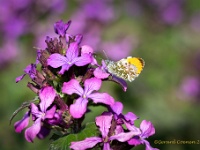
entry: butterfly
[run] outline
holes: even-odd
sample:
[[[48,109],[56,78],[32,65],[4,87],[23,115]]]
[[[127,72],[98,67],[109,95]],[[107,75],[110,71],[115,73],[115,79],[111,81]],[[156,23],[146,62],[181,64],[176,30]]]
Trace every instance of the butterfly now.
[[[124,58],[116,62],[109,60],[105,60],[106,65],[107,67],[107,71],[113,75],[114,75],[128,81],[132,82],[135,78],[139,76],[139,75],[143,69],[145,64],[144,60],[142,58],[134,57],[128,56],[130,57]]]

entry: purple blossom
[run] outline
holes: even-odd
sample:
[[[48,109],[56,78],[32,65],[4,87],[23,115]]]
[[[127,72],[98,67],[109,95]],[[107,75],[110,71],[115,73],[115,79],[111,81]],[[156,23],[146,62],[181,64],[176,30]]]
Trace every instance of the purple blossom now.
[[[64,56],[60,54],[56,53],[51,55],[50,56],[47,61],[48,65],[49,65],[54,68],[62,67],[59,73],[60,74],[64,74],[65,71],[69,70],[70,67],[75,64],[77,66],[83,66],[88,64],[92,62],[91,56],[88,54],[84,54],[80,56],[78,56],[79,54],[79,46],[77,42],[72,42],[74,43],[71,43],[66,53],[66,56]]]
[[[84,4],[82,8],[84,9],[80,10],[87,16],[87,18],[92,20],[93,19],[97,20],[104,23],[104,22],[108,22],[112,21],[115,17],[115,13],[113,8],[111,4],[112,3],[108,3],[110,2],[106,0],[97,1],[95,0],[88,0],[87,3]],[[105,13],[102,13],[103,12]]]
[[[55,33],[61,36],[65,36],[66,32],[69,27],[71,23],[71,21],[69,21],[66,23],[65,23],[61,20],[57,22],[54,24],[54,27]]]
[[[30,115],[30,111],[26,112],[23,118],[15,123],[14,125],[15,129],[15,132],[20,133],[21,133],[21,131],[27,127],[29,123]]]
[[[101,142],[105,145],[103,145],[103,150],[111,150],[110,143],[113,140],[117,140],[121,142],[125,142],[127,141],[135,135],[137,135],[141,133],[139,132],[132,132],[134,131],[128,132],[121,132],[111,136],[107,135],[109,134],[109,130],[111,126],[111,123],[113,116],[109,111],[108,113],[104,113],[100,116],[96,117],[96,125],[99,126],[99,129],[101,133],[102,137],[94,137],[86,138],[85,140],[76,142],[72,142],[70,148],[74,149],[75,150],[83,150],[94,147],[96,144]]]
[[[94,71],[94,76],[100,79],[103,79],[108,78],[109,74],[110,75],[107,71],[107,68],[104,60],[102,60],[102,65],[97,67]]]
[[[40,1],[36,1],[37,5],[37,9],[38,9],[43,12],[46,12],[48,10],[52,12],[51,16],[52,15],[53,16],[58,15],[62,13],[66,10],[67,1],[59,0],[54,0],[50,2],[47,0],[44,0]]]
[[[138,39],[135,37],[127,37],[123,39],[122,39],[112,42],[111,41],[102,43],[101,45],[102,49],[104,49],[106,53],[108,56],[108,58],[113,60],[116,61],[123,58],[127,57],[130,53],[132,51],[138,46]]]
[[[3,27],[6,36],[10,38],[11,38],[15,39],[19,37],[27,32],[27,24],[26,20],[23,19],[15,16],[11,16],[14,18],[10,18],[4,25],[4,29]]]
[[[18,47],[17,42],[17,41],[13,39],[9,39],[9,40],[4,41],[4,43],[0,48],[0,68],[3,67],[5,67],[5,63],[11,62],[10,61],[15,59],[19,56],[20,56]]]
[[[26,74],[28,74],[31,79],[34,79],[36,76],[36,64],[31,64],[27,66],[24,70],[25,74],[22,75],[16,78],[16,83],[17,83],[23,79]]]
[[[34,42],[36,46],[40,49],[45,49],[47,45],[46,44],[44,41],[47,39],[47,34],[49,38],[50,37],[57,37],[57,33],[56,35],[55,31],[52,30],[51,22],[47,22],[46,24],[42,23],[44,24],[38,24],[37,30],[35,29],[36,31],[34,33],[35,36],[37,37]]]
[[[81,47],[81,53],[85,54],[84,53],[90,54],[89,53],[93,54],[94,50],[92,49],[93,48],[88,45],[84,45],[82,46]]]
[[[138,119],[138,117],[134,114],[132,112],[128,112],[128,113],[124,115],[122,114],[123,108],[123,104],[120,102],[116,102],[110,107],[112,112],[114,113],[114,117],[116,121],[117,121],[116,126],[118,129],[118,130],[122,130],[122,126],[123,124],[127,124],[131,126],[135,125],[134,124],[134,121]],[[140,131],[138,130],[133,130],[136,131]]]
[[[114,104],[114,100],[111,96],[106,93],[102,93],[94,92],[92,91],[97,91],[100,89],[102,81],[99,79],[95,78],[91,78],[84,81],[84,89],[82,88],[77,80],[73,79],[72,79],[68,82],[63,83],[62,92],[70,95],[74,93],[78,94],[80,97],[76,100],[74,104],[70,105],[70,114],[75,118],[80,118],[83,116],[87,109],[87,104],[89,99],[92,99],[94,103],[102,103],[108,105],[112,105]]]
[[[27,127],[29,120],[29,113],[33,114],[32,115],[32,118],[34,122],[34,124],[30,127],[26,129],[25,133],[25,137],[28,142],[33,142],[33,139],[37,136],[40,138],[44,138],[45,136],[49,134],[50,130],[44,127],[42,123],[43,122],[47,119],[49,119],[53,118],[54,114],[55,114],[56,108],[55,106],[51,107],[50,107],[53,102],[56,95],[56,93],[53,87],[44,87],[44,88],[40,90],[39,96],[40,100],[39,106],[37,106],[33,103],[31,103],[30,107],[30,111],[26,113],[22,120],[19,121],[15,123],[15,130],[16,132],[20,132],[26,127]]]
[[[200,82],[198,78],[196,77],[188,77],[184,79],[181,86],[181,92],[190,97],[195,97],[199,96],[200,90]]]
[[[97,65],[98,64],[96,59],[94,58],[93,54],[94,50],[92,49],[93,48],[87,45],[83,45],[82,47],[81,45],[81,55],[85,54],[89,54],[91,56],[92,62],[91,60],[91,65]]]
[[[180,1],[175,1],[171,2],[165,9],[164,8],[161,14],[162,19],[165,23],[170,24],[177,24],[181,22],[183,14]]]
[[[141,134],[140,134],[136,136],[135,136],[128,141],[129,144],[132,145],[136,146],[141,144],[145,144],[146,146],[146,150],[159,150],[156,148],[152,148],[149,143],[146,139],[147,138],[152,135],[155,134],[155,129],[153,125],[150,121],[143,120],[140,125]],[[126,124],[127,128],[131,131],[135,131],[139,129],[137,128],[134,126],[133,126]]]

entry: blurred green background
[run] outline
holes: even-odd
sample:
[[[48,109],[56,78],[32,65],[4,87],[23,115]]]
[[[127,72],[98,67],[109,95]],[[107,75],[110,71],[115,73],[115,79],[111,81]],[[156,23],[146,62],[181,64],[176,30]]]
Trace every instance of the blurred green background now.
[[[15,84],[15,78],[23,73],[23,69],[30,63],[35,61],[36,53],[35,47],[45,47],[45,41],[44,40],[46,36],[56,36],[53,32],[53,23],[61,19],[66,22],[70,19],[72,22],[68,33],[73,34],[82,33],[86,40],[82,42],[82,45],[86,44],[91,45],[98,55],[106,59],[106,57],[102,50],[104,50],[110,59],[118,60],[124,57],[123,53],[127,56],[134,56],[143,58],[145,61],[145,66],[140,76],[133,82],[128,84],[127,92],[123,92],[120,86],[110,82],[104,83],[101,91],[105,91],[109,93],[117,100],[123,102],[124,106],[124,113],[131,111],[141,118],[136,123],[137,127],[142,120],[150,120],[154,125],[156,130],[156,134],[149,138],[151,145],[162,150],[189,150],[187,149],[198,150],[200,147],[200,43],[200,1],[196,0],[163,0],[162,2],[158,0],[130,0],[124,1],[104,0],[99,3],[94,0],[83,1],[79,0],[66,1],[58,0],[50,5],[48,1],[43,3],[38,1],[33,1],[29,0],[29,4],[23,5],[24,1],[20,0],[20,7],[13,5],[13,0],[8,1],[0,1],[0,11],[10,15],[9,18],[0,18],[0,64],[0,82],[1,88],[0,92],[1,98],[0,105],[1,123],[0,136],[1,134],[0,147],[1,150],[25,150],[48,149],[48,138],[41,140],[36,139],[33,144],[26,141],[23,133],[19,134],[15,133],[13,125],[17,120],[21,119],[25,111],[20,112],[13,120],[12,124],[9,126],[9,119],[14,111],[25,101],[30,100],[34,98],[34,93],[26,87],[27,81],[31,81],[26,77],[19,83]],[[180,140],[187,141],[199,140],[199,144],[158,144],[154,143],[155,140],[166,141]],[[93,121],[95,116],[100,114],[104,108],[91,108],[93,113],[88,114],[85,122]],[[10,19],[15,19],[18,21],[21,19],[26,20],[23,27],[19,32],[19,27],[15,27],[16,23]],[[137,146],[134,150],[140,150],[145,149],[145,146]],[[111,55],[108,50],[112,50]]]

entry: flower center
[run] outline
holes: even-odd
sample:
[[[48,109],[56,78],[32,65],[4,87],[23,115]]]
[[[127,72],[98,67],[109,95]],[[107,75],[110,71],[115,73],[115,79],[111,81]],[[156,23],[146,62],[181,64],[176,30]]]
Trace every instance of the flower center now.
[[[82,97],[85,99],[86,99],[86,95],[84,93]]]
[[[103,142],[106,143],[109,141],[109,137],[107,135],[104,139],[103,137]]]
[[[41,116],[42,119],[45,119],[45,113],[42,113]]]

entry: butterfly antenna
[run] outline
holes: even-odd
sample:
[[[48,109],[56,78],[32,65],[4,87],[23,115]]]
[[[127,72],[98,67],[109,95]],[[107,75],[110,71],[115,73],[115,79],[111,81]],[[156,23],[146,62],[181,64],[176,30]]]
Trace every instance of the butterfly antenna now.
[[[107,60],[108,59],[109,59],[107,54],[106,54],[105,50],[102,50]]]
[[[32,47],[37,50],[41,49],[43,48],[36,47]]]

